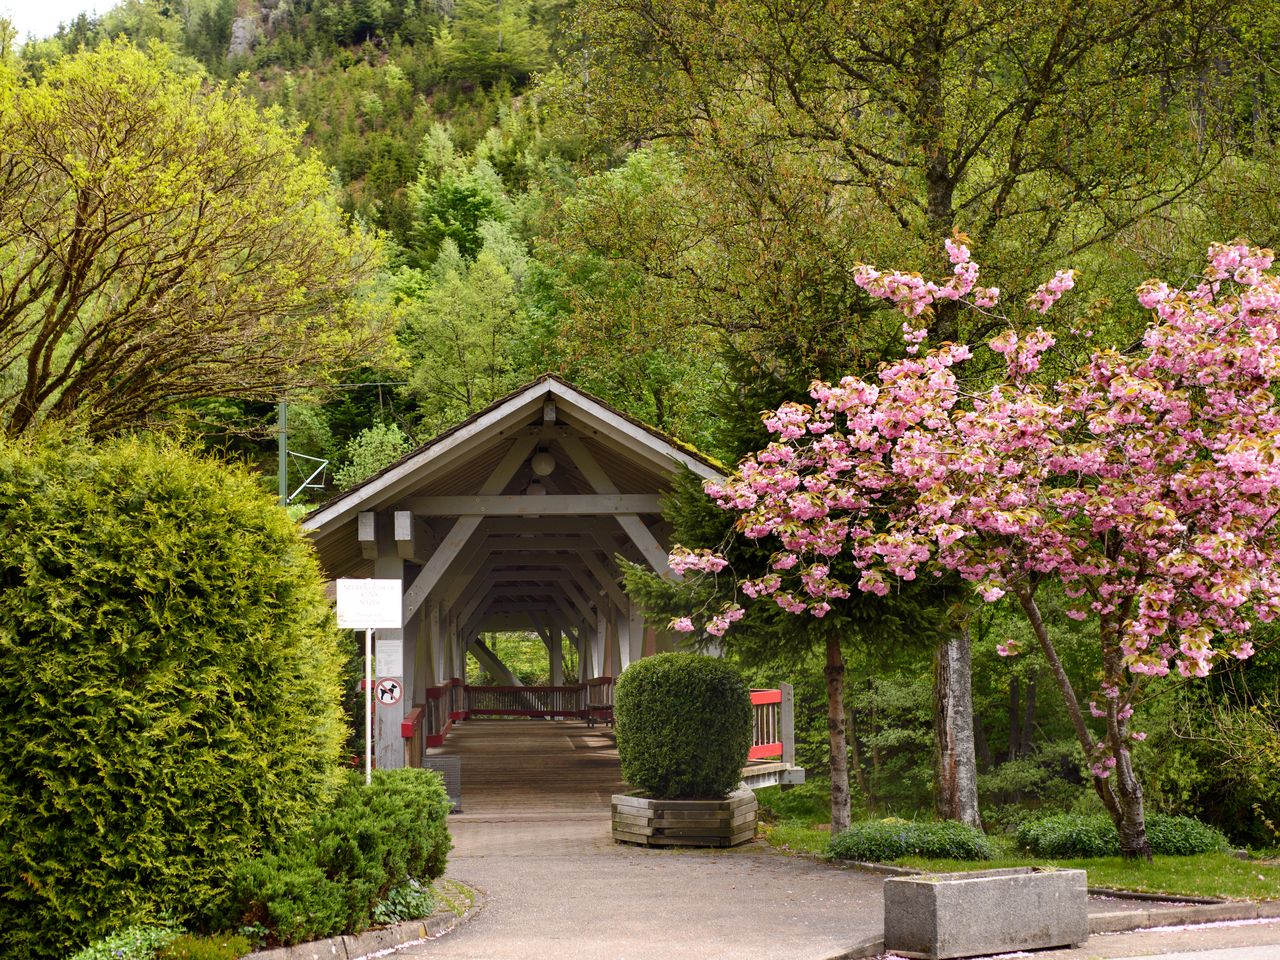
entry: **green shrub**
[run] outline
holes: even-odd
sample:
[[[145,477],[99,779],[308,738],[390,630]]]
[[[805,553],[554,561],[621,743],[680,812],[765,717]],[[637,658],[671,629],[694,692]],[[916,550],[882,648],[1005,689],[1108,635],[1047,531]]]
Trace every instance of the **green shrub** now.
[[[435,906],[435,899],[430,885],[411,877],[403,883],[395,887],[374,907],[372,915],[374,922],[381,925],[387,925],[404,921],[420,919],[430,916]]]
[[[634,662],[618,679],[615,700],[616,732],[624,781],[643,794],[660,799],[722,798],[740,784],[752,736],[752,708],[749,689],[737,670],[721,659],[687,653],[663,653]]]
[[[0,443],[0,767],[0,875],[7,879],[0,905],[0,955],[16,958],[64,957],[97,936],[162,915],[181,922],[222,887],[237,863],[295,830],[332,791],[343,731],[337,678],[341,667],[337,634],[311,546],[252,476],[158,442],[118,440],[95,447],[66,436]]]
[[[96,940],[73,955],[69,960],[153,960],[156,952],[180,936],[179,931],[167,927],[134,925]]]
[[[1119,856],[1121,851],[1118,832],[1110,818],[1105,815],[1060,814],[1027,821],[1020,826],[1015,834],[1016,842],[1035,856],[1056,859]],[[1221,850],[1227,847],[1226,838],[1217,830],[1191,818],[1153,814],[1146,821],[1148,839],[1155,855],[1191,855]]]
[[[372,784],[366,788],[361,774],[351,773],[331,806],[318,814],[310,828],[298,834],[283,850],[240,865],[225,896],[208,918],[212,926],[229,929],[256,924],[265,926],[270,944],[290,944],[346,933],[358,933],[372,924],[375,906],[410,878],[429,880],[442,876],[451,844],[446,823],[450,805],[439,774],[421,769],[375,771]]]
[[[828,855],[834,859],[874,862],[890,862],[906,856],[961,860],[989,860],[995,855],[995,844],[980,830],[955,821],[909,821],[897,819],[853,823],[849,829],[832,838],[828,848]]]
[[[251,945],[245,937],[237,935],[222,935],[200,936],[187,934],[178,937],[156,952],[154,960],[236,960],[251,951]]]

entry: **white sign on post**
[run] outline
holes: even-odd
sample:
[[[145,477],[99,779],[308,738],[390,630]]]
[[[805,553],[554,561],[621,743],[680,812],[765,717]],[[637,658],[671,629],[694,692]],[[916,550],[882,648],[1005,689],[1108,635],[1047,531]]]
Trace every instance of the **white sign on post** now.
[[[402,582],[397,579],[366,579],[344,578],[336,581],[336,611],[339,628],[365,629],[365,780],[367,785],[371,780],[372,758],[372,722],[373,666],[372,633],[374,629],[400,629],[402,625]],[[394,644],[398,656],[402,661],[401,642],[397,639]]]
[[[336,581],[336,613],[339,627],[351,629],[398,629],[402,627],[402,585],[400,579],[358,579],[344,578]]]

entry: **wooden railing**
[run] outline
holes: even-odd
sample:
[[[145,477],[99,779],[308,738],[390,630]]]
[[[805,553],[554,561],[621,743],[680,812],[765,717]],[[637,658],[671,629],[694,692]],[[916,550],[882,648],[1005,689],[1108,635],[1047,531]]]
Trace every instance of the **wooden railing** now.
[[[612,724],[614,719],[614,679],[610,677],[601,677],[587,681],[585,685],[586,690],[585,703],[585,718],[590,725],[601,722]]]
[[[407,714],[401,726],[408,756],[421,756],[422,749],[442,746],[455,721],[482,716],[573,718],[586,720],[590,723],[613,721],[614,678],[602,676],[580,684],[553,686],[473,686],[456,679],[427,690],[424,704],[414,708]],[[792,687],[783,683],[778,689],[751,690],[753,717],[753,733],[748,760],[777,760],[794,764],[794,731]]]
[[[424,706],[411,710],[409,716],[413,716],[420,708],[423,712],[424,742],[425,747],[438,747],[442,745],[450,730],[454,721],[465,717],[465,692],[461,681],[456,679],[435,687],[427,688]],[[402,725],[402,736],[408,738],[412,732],[408,725],[408,715]]]
[[[788,763],[794,763],[794,714],[792,685],[782,684],[778,689],[752,689],[753,729],[752,744],[747,755],[749,760],[775,759]]]
[[[581,685],[564,686],[466,686],[467,712],[470,716],[522,716],[552,718],[581,716]]]

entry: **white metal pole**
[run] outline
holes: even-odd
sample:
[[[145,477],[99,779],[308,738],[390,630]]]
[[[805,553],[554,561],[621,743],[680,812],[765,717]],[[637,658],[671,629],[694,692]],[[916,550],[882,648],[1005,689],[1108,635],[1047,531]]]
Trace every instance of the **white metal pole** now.
[[[365,646],[365,740],[365,781],[368,786],[371,782],[372,736],[372,688],[373,678],[372,643],[373,629],[366,629]]]

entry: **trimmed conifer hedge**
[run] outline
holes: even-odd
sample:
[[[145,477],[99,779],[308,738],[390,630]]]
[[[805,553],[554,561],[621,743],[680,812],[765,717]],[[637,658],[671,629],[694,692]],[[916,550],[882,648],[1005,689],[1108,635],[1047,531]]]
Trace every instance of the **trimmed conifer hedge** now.
[[[658,799],[711,799],[723,797],[740,785],[752,737],[752,709],[749,687],[740,674],[722,659],[686,653],[663,653],[634,662],[618,679],[615,697],[616,733],[624,781],[643,794]]]
[[[124,439],[93,447],[70,436],[0,443],[0,802],[0,955],[17,958],[63,957],[102,934],[159,917],[180,921],[198,912],[228,880],[237,864],[309,823],[316,806],[334,792],[344,726],[339,704],[340,646],[318,567],[299,529],[248,473],[194,456],[169,443]]]

